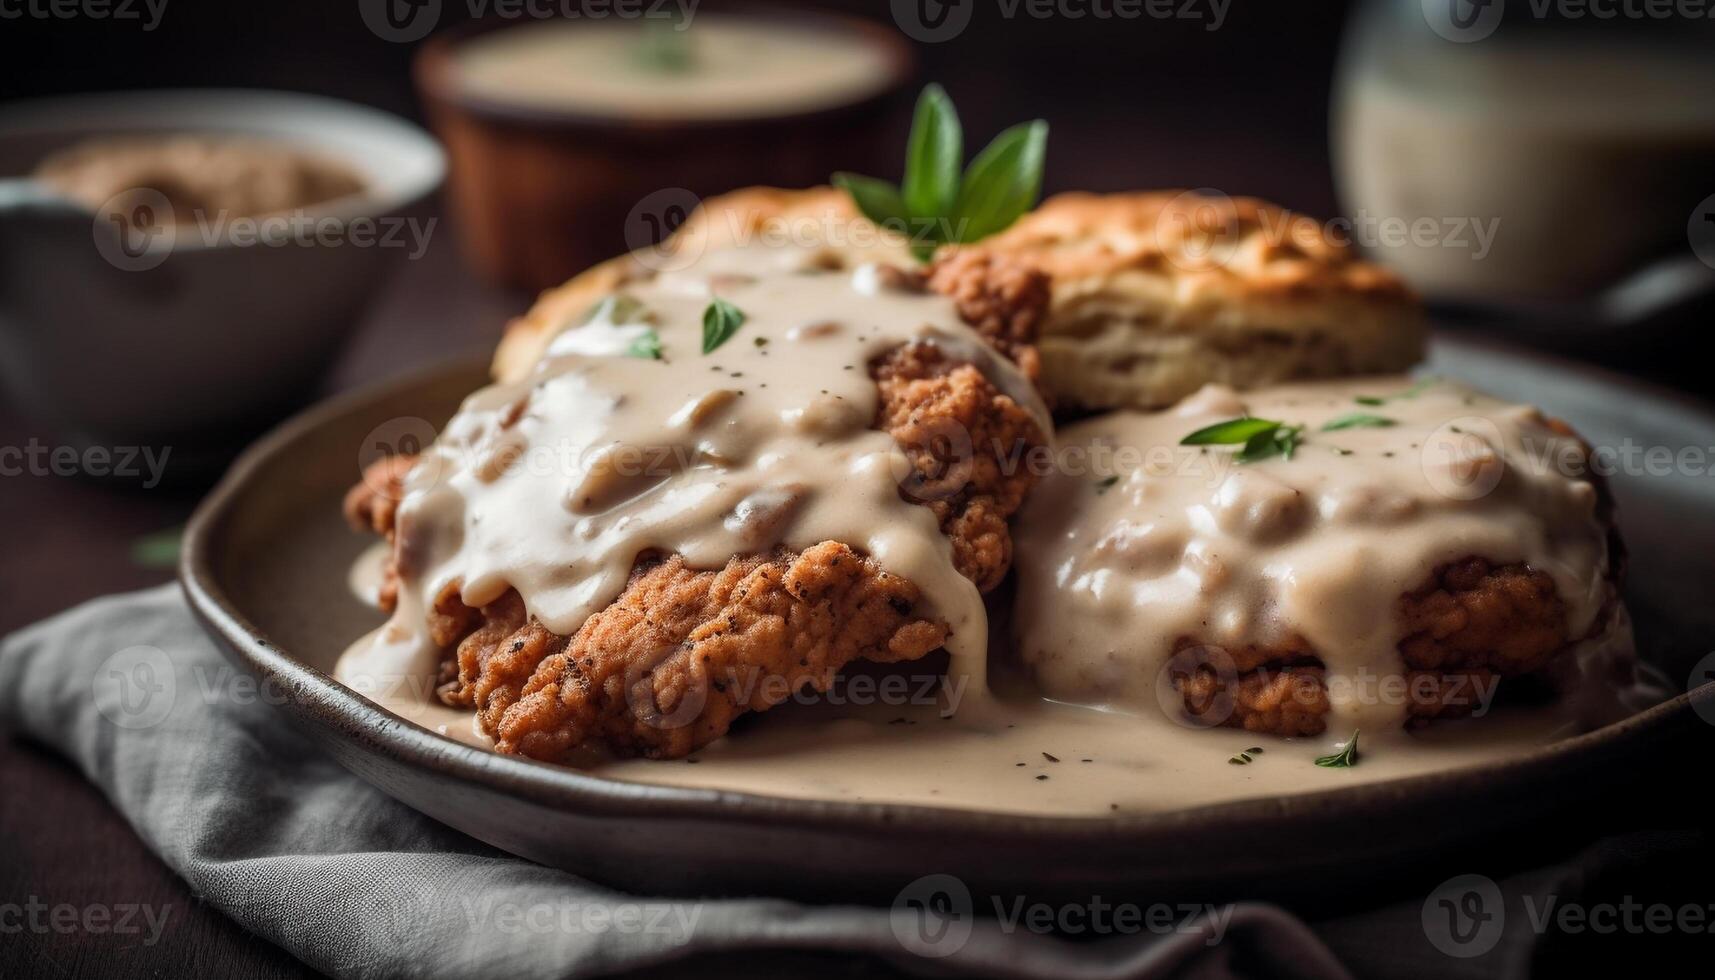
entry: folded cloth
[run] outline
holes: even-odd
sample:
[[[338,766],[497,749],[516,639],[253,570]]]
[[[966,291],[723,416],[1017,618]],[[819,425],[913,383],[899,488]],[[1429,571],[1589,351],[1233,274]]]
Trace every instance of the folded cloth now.
[[[364,783],[318,751],[221,657],[173,586],[94,601],[10,637],[0,648],[0,723],[63,753],[101,788],[149,846],[205,899],[251,931],[281,946],[315,969],[340,977],[590,977],[697,958],[789,951],[879,957],[912,972],[1014,978],[1348,977],[1346,968],[1307,925],[1278,907],[1249,903],[1220,908],[1167,932],[1080,942],[1005,928],[997,920],[974,917],[967,941],[951,946],[910,943],[896,911],[882,908],[808,906],[764,898],[663,899],[627,894],[505,854],[437,823]],[[1451,959],[1429,948],[1415,907],[1344,927],[1350,949],[1373,965],[1376,951],[1406,948],[1388,938],[1407,934],[1443,975],[1500,975],[1529,959],[1527,934],[1479,959]]]

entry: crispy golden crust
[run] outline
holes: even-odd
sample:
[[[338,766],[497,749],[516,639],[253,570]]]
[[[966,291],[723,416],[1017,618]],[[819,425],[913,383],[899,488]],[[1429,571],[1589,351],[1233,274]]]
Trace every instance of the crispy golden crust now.
[[[1177,684],[1188,716],[1210,726],[1235,727],[1257,734],[1292,737],[1320,735],[1326,730],[1326,715],[1331,710],[1321,666],[1288,666],[1271,669],[1266,667],[1234,678],[1230,683],[1209,668],[1201,668]],[[1481,704],[1497,677],[1492,671],[1481,670],[1441,672],[1406,671],[1403,686],[1409,725],[1416,726],[1440,719],[1469,715]]]
[[[1220,289],[1234,300],[1263,298],[1284,302],[1348,295],[1389,303],[1411,303],[1415,298],[1398,277],[1380,266],[1362,261],[1350,246],[1327,233],[1319,222],[1255,198],[1202,196],[1184,190],[1104,194],[1066,193],[1052,197],[1004,231],[980,243],[980,247],[1025,263],[1067,284],[1101,280],[1123,289],[1114,279],[1132,271],[1165,275],[1201,289]]]
[[[919,658],[945,643],[948,627],[916,613],[919,590],[843,544],[829,541],[797,553],[734,557],[719,571],[693,571],[676,556],[645,556],[617,601],[590,618],[573,637],[556,636],[529,615],[516,591],[479,610],[461,603],[456,582],[437,595],[428,622],[430,639],[447,652],[438,693],[447,704],[473,708],[501,751],[561,762],[580,745],[595,739],[616,753],[680,757],[721,736],[741,712],[766,710],[805,688],[823,690],[850,660],[904,661]],[[985,591],[999,583],[1011,564],[1010,516],[1021,506],[1032,481],[1028,468],[1004,465],[1003,457],[1046,441],[1031,414],[999,391],[974,367],[949,361],[932,345],[912,345],[895,351],[870,366],[882,398],[876,425],[896,437],[916,473],[902,484],[901,495],[930,508],[952,543],[955,567]],[[1024,358],[1047,296],[1039,275],[1020,274],[991,261],[942,276],[938,287],[967,289],[974,326],[1016,356]],[[410,459],[375,463],[345,501],[353,525],[395,538],[383,608],[393,608],[403,538],[395,533],[395,512]]]
[[[500,751],[559,761],[593,739],[617,754],[669,758],[683,756],[722,735],[738,714],[766,710],[805,689],[827,690],[837,672],[855,658],[897,662],[918,658],[943,645],[947,628],[909,614],[920,598],[916,587],[835,542],[826,542],[797,555],[735,558],[719,571],[694,571],[675,557],[640,564],[618,600],[590,618],[573,637],[556,636],[528,615],[515,591],[480,611],[480,626],[464,638],[445,665],[440,695],[446,703],[475,709]]]
[[[962,318],[987,337],[991,344],[1013,359],[1033,382],[1040,378],[1040,360],[1035,346],[1040,334],[1043,318],[1051,303],[1050,280],[1046,273],[1002,256],[975,252],[951,252],[936,260],[929,270],[928,280],[930,287],[953,299]]]
[[[1093,409],[1128,406],[1147,409],[1168,406],[1212,381],[1248,388],[1295,379],[1402,371],[1421,358],[1426,333],[1416,299],[1395,275],[1366,261],[1316,222],[1257,200],[1163,191],[1099,195],[1078,193],[1055,196],[1009,229],[961,252],[996,255],[1047,273],[1053,278],[1053,304],[1039,345],[1048,392],[1063,405]]]
[[[1582,640],[1600,635],[1610,626],[1618,600],[1617,584],[1608,607],[1583,636],[1568,636],[1564,606],[1547,575],[1523,565],[1495,565],[1481,558],[1468,558],[1441,566],[1423,586],[1399,597],[1399,613],[1407,633],[1398,646],[1405,668],[1403,683],[1409,725],[1468,714],[1483,704],[1498,681],[1539,675]],[[1207,724],[1241,728],[1261,734],[1292,736],[1321,734],[1329,708],[1322,664],[1312,646],[1295,636],[1277,648],[1252,646],[1230,651],[1174,681],[1183,696],[1186,714]],[[1198,648],[1195,638],[1182,638],[1178,650]]]
[[[1626,552],[1617,527],[1615,502],[1606,481],[1597,473],[1590,477],[1597,491],[1596,516],[1608,533],[1607,600],[1588,630],[1579,636],[1569,636],[1565,607],[1549,575],[1523,564],[1498,565],[1475,555],[1439,566],[1423,584],[1399,597],[1397,612],[1405,631],[1397,647],[1405,668],[1402,678],[1409,726],[1468,715],[1484,704],[1501,682],[1544,677],[1582,641],[1602,636],[1616,624]],[[1203,722],[1282,736],[1322,734],[1329,707],[1322,663],[1313,646],[1295,634],[1274,647],[1255,645],[1221,651],[1222,656],[1199,658],[1189,675],[1173,677],[1189,715]],[[1562,420],[1548,419],[1546,424],[1564,437],[1580,439]],[[1204,648],[1196,638],[1183,637],[1173,652]]]
[[[902,496],[930,508],[953,545],[955,567],[986,593],[998,585],[1011,565],[1012,543],[1008,520],[1021,506],[1034,478],[1028,467],[1012,465],[992,451],[993,447],[1036,446],[1046,438],[1030,414],[1012,400],[996,391],[974,366],[949,362],[934,345],[922,344],[899,349],[871,368],[883,396],[877,426],[893,435],[911,460],[917,476],[902,485]]]

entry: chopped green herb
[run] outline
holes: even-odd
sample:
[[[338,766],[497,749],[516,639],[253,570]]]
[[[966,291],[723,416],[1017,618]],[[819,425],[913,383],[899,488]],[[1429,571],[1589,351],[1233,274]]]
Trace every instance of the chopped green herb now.
[[[1048,761],[1052,763],[1058,763],[1060,759],[1047,752],[1042,752],[1043,757]]]
[[[640,336],[627,348],[626,355],[632,357],[645,359],[660,360],[662,356],[662,348],[659,336],[654,330],[650,329]]]
[[[745,314],[726,300],[716,297],[705,310],[703,320],[702,352],[706,355],[719,348],[733,336],[746,320]]]
[[[130,556],[133,563],[139,567],[152,569],[171,568],[177,563],[181,549],[183,529],[176,527],[146,535],[133,541],[130,550]]]
[[[1388,417],[1367,413],[1355,412],[1343,415],[1329,421],[1321,427],[1321,431],[1334,431],[1352,428],[1383,428],[1397,425],[1396,421]]]
[[[1241,752],[1229,758],[1227,763],[1235,765],[1248,765],[1253,761],[1252,756],[1246,752]]]
[[[1255,436],[1270,433],[1282,426],[1280,422],[1246,416],[1215,424],[1195,431],[1182,439],[1180,445],[1226,445],[1243,444]]]
[[[1407,388],[1394,394],[1385,396],[1358,396],[1353,400],[1359,404],[1373,407],[1383,405],[1391,401],[1414,398],[1440,382],[1440,378],[1432,376],[1421,380]]]
[[[616,294],[605,298],[589,309],[578,322],[580,326],[600,321],[616,325],[639,322],[645,318],[646,308],[642,303],[633,297],[622,294]]]
[[[1314,763],[1319,767],[1332,768],[1349,768],[1357,764],[1359,760],[1358,748],[1359,732],[1355,730],[1353,735],[1344,745],[1341,750],[1333,754],[1317,758]]]
[[[1290,460],[1294,456],[1304,427],[1247,416],[1215,424],[1193,432],[1181,440],[1181,445],[1242,445],[1236,459],[1242,463],[1256,462],[1278,455]]]
[[[1042,119],[1017,125],[1002,132],[960,172],[964,149],[962,128],[952,102],[940,85],[930,84],[919,97],[909,137],[903,179],[898,187],[879,179],[843,172],[834,174],[831,181],[850,195],[860,211],[879,226],[909,231],[913,255],[926,262],[940,245],[975,241],[1005,229],[1033,206],[1040,194],[1048,128]]]
[[[1095,492],[1099,495],[1103,494],[1114,486],[1119,482],[1119,478],[1116,474],[1105,478],[1096,482],[1095,487]]]
[[[766,346],[768,342],[768,338],[763,336],[758,336],[753,339],[753,345],[758,348],[761,348]]]
[[[1244,447],[1237,455],[1238,462],[1243,463],[1257,462],[1278,455],[1288,460],[1292,459],[1298,446],[1303,427],[1282,425],[1266,433],[1260,433],[1247,440]]]

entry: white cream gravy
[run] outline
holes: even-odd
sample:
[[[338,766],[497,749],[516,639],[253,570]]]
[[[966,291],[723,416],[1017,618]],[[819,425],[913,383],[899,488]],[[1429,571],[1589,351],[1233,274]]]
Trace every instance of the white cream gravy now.
[[[900,488],[912,465],[890,435],[872,428],[880,402],[869,363],[908,342],[928,342],[956,361],[972,364],[1052,431],[1046,409],[1028,379],[959,318],[953,302],[866,264],[854,270],[822,270],[812,250],[754,245],[713,252],[688,269],[642,278],[590,313],[590,321],[558,335],[533,376],[473,394],[407,477],[396,519],[401,578],[398,608],[377,644],[346,668],[378,677],[430,677],[440,656],[423,625],[436,595],[455,582],[466,605],[480,607],[517,588],[530,612],[555,633],[570,635],[620,594],[638,557],[649,551],[680,555],[694,568],[719,568],[731,557],[840,540],[921,589],[921,615],[947,623],[956,669],[980,691],[986,663],[987,621],[979,591],[953,565],[951,547],[929,509],[901,499]],[[725,343],[705,354],[706,315],[717,296],[744,314],[744,322]],[[626,354],[648,339],[660,344],[659,359]]]
[[[1118,412],[1061,432],[1062,465],[1037,487],[1018,523],[1018,649],[1048,696],[1079,702],[1154,705],[1172,700],[1158,684],[1181,637],[1206,645],[1212,654],[1253,644],[1278,648],[1295,636],[1305,639],[1327,667],[1331,731],[1380,733],[1402,727],[1407,699],[1385,696],[1380,685],[1404,683],[1398,598],[1428,582],[1437,566],[1474,555],[1498,564],[1524,563],[1551,576],[1565,608],[1567,636],[1584,637],[1610,595],[1606,530],[1597,519],[1597,490],[1577,470],[1586,462],[1578,441],[1553,432],[1535,408],[1505,403],[1446,380],[1417,385],[1400,376],[1284,386],[1243,395],[1213,384],[1165,413]],[[1294,453],[1237,463],[1238,446],[1182,446],[1181,439],[1206,427],[1245,416],[1302,426]]]
[[[1285,740],[1186,724],[1145,697],[1158,643],[1193,617],[1209,619],[1221,636],[1270,635],[1290,622],[1326,647],[1331,670],[1397,666],[1386,617],[1397,585],[1466,550],[1538,563],[1560,583],[1574,627],[1595,614],[1603,556],[1587,487],[1517,473],[1513,458],[1536,415],[1447,385],[1366,411],[1398,419],[1391,429],[1314,432],[1358,395],[1391,395],[1409,380],[1377,379],[1245,396],[1212,390],[1161,416],[1118,416],[1072,428],[1072,444],[1172,445],[1194,428],[1246,408],[1308,425],[1296,458],[1229,472],[1233,485],[1154,484],[1140,469],[1096,495],[1097,476],[1064,472],[1046,478],[1019,532],[1024,647],[1036,679],[1008,667],[1003,640],[992,655],[999,677],[988,683],[987,613],[925,510],[897,496],[904,458],[886,435],[869,429],[878,396],[863,366],[880,351],[925,337],[980,365],[998,384],[1041,413],[1022,377],[983,346],[940,297],[889,291],[875,271],[808,273],[777,249],[712,254],[694,268],[626,288],[633,300],[561,335],[534,378],[475,394],[408,482],[399,529],[414,550],[393,620],[342,656],[335,676],[405,719],[472,745],[491,747],[470,713],[441,706],[432,694],[438,653],[421,633],[426,602],[444,581],[463,581],[465,601],[477,605],[514,586],[550,628],[567,634],[619,592],[635,554],[653,546],[710,567],[736,553],[836,539],[855,544],[915,583],[954,630],[948,665],[898,665],[910,682],[886,695],[883,682],[819,703],[791,703],[743,719],[728,736],[679,761],[613,760],[592,749],[575,766],[614,779],[812,799],[905,803],[1059,816],[1151,811],[1348,786],[1515,757],[1580,729],[1576,702],[1495,712],[1409,734],[1399,727],[1399,706],[1340,703],[1326,737]],[[1475,504],[1428,497],[1435,429],[1464,417],[1496,457],[1461,437],[1453,447],[1474,459],[1444,462],[1455,487],[1502,467],[1498,487]],[[612,465],[614,444],[675,450],[686,463],[660,479],[628,479]],[[733,339],[710,355],[700,353],[700,317],[715,292],[749,315]],[[1123,524],[1170,523],[1180,544],[1141,552],[1096,544]],[[1630,654],[1630,634],[1623,618],[1579,663]],[[1359,765],[1344,770],[1314,766],[1361,725]],[[1274,527],[1286,485],[1305,498],[1296,536]],[[613,356],[651,329],[660,337],[664,361]],[[526,392],[531,402],[509,430],[499,422]],[[353,588],[373,597],[374,558]],[[1103,702],[1095,707],[1041,699],[1037,682],[1057,697]],[[1229,760],[1255,747],[1248,765]]]

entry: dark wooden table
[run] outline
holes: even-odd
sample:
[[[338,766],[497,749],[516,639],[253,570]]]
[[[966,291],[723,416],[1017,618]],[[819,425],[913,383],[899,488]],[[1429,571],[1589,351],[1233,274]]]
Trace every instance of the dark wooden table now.
[[[134,903],[168,911],[160,942],[147,946],[136,936],[78,931],[14,934],[0,937],[0,977],[201,976],[291,977],[315,975],[288,954],[250,935],[200,900],[146,848],[120,815],[72,768],[42,747],[0,737],[0,903],[117,907]],[[136,539],[183,523],[207,483],[193,477],[177,488],[127,489],[74,478],[0,476],[0,510],[10,521],[0,548],[0,636],[94,596],[170,582],[171,569],[141,566],[132,559]],[[458,260],[452,235],[443,228],[424,258],[401,264],[320,391],[304,392],[304,401],[464,352],[491,350],[506,320],[528,306],[530,296],[485,288],[472,281]],[[55,445],[55,433],[10,404],[0,408],[0,446]],[[743,964],[746,974],[797,975],[811,966],[802,956],[784,954]],[[836,975],[872,975],[883,968],[874,962],[838,964]],[[735,966],[717,964],[697,971],[716,975]]]

